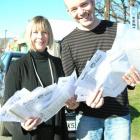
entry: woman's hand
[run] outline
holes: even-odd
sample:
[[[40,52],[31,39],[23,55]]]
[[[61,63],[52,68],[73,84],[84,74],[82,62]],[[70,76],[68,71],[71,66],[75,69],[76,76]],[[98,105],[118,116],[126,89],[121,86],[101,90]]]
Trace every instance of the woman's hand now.
[[[129,70],[124,74],[122,78],[123,78],[126,83],[131,86],[135,86],[136,84],[140,83],[140,74],[134,66],[131,66]]]
[[[79,102],[76,102],[76,97],[72,97],[65,102],[67,108],[72,110],[76,109],[79,105]]]
[[[29,118],[23,123],[21,123],[21,126],[27,131],[35,130],[37,126],[41,123],[41,119],[39,118],[35,118],[31,117],[33,118]]]
[[[100,89],[93,91],[88,91],[90,92],[87,97],[86,100],[86,104],[92,108],[100,108],[104,103],[103,93],[103,89],[101,87]]]

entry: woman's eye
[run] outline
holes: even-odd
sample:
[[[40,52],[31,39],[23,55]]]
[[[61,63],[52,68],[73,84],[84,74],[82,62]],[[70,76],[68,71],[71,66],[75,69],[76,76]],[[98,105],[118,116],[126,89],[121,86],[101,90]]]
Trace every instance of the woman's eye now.
[[[41,33],[46,34],[48,33],[44,31],[44,32]]]
[[[33,33],[35,34],[39,32],[35,31]]]

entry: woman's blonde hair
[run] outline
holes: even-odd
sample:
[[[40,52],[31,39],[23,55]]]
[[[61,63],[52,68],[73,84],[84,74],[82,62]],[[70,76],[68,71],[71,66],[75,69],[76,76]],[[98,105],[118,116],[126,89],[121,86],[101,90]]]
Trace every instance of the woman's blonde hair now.
[[[31,40],[31,36],[33,29],[36,29],[37,31],[39,30],[45,32],[47,32],[49,37],[48,44],[49,45],[45,47],[51,48],[53,44],[53,35],[51,26],[48,20],[49,19],[44,18],[46,17],[40,16],[36,16],[34,17],[33,18],[31,21],[30,20],[26,28],[25,33],[25,38],[28,45],[31,50],[35,50],[35,49],[32,44]]]

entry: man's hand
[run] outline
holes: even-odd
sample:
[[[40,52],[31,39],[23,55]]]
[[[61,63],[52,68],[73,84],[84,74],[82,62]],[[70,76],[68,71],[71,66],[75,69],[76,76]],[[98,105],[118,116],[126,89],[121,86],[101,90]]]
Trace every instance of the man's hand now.
[[[79,102],[76,102],[76,97],[72,97],[65,102],[67,108],[72,110],[76,109],[79,105]]]
[[[104,103],[103,93],[103,89],[101,88],[95,91],[90,91],[90,92],[87,97],[86,100],[86,104],[92,108],[100,108]]]
[[[41,123],[41,119],[39,118],[35,118],[31,117],[33,118],[29,118],[23,123],[21,123],[21,125],[26,131],[30,131],[36,129],[37,126]]]
[[[140,83],[140,74],[134,66],[131,66],[129,70],[124,74],[122,78],[123,78],[126,83],[131,86],[135,86],[136,84]]]

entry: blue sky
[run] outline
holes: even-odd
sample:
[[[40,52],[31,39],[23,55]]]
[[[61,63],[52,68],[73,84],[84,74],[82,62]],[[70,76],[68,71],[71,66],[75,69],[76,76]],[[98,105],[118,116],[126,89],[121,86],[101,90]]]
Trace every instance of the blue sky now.
[[[71,18],[69,14],[67,13],[65,5],[63,0],[0,0],[0,37],[4,37],[5,35],[5,30],[7,30],[6,34],[7,38],[8,36],[12,37],[23,33],[28,20],[37,15],[42,15],[48,18],[49,19],[66,20],[71,21]],[[99,1],[101,0],[97,0]],[[60,28],[59,26],[58,28]]]
[[[48,18],[49,19],[69,20],[71,20],[71,18],[66,11],[66,9],[63,0],[1,0],[0,3],[0,37],[5,35],[5,30],[7,30],[7,36],[8,36],[24,31],[25,27],[26,23],[27,25],[28,20],[37,15],[42,15]]]

